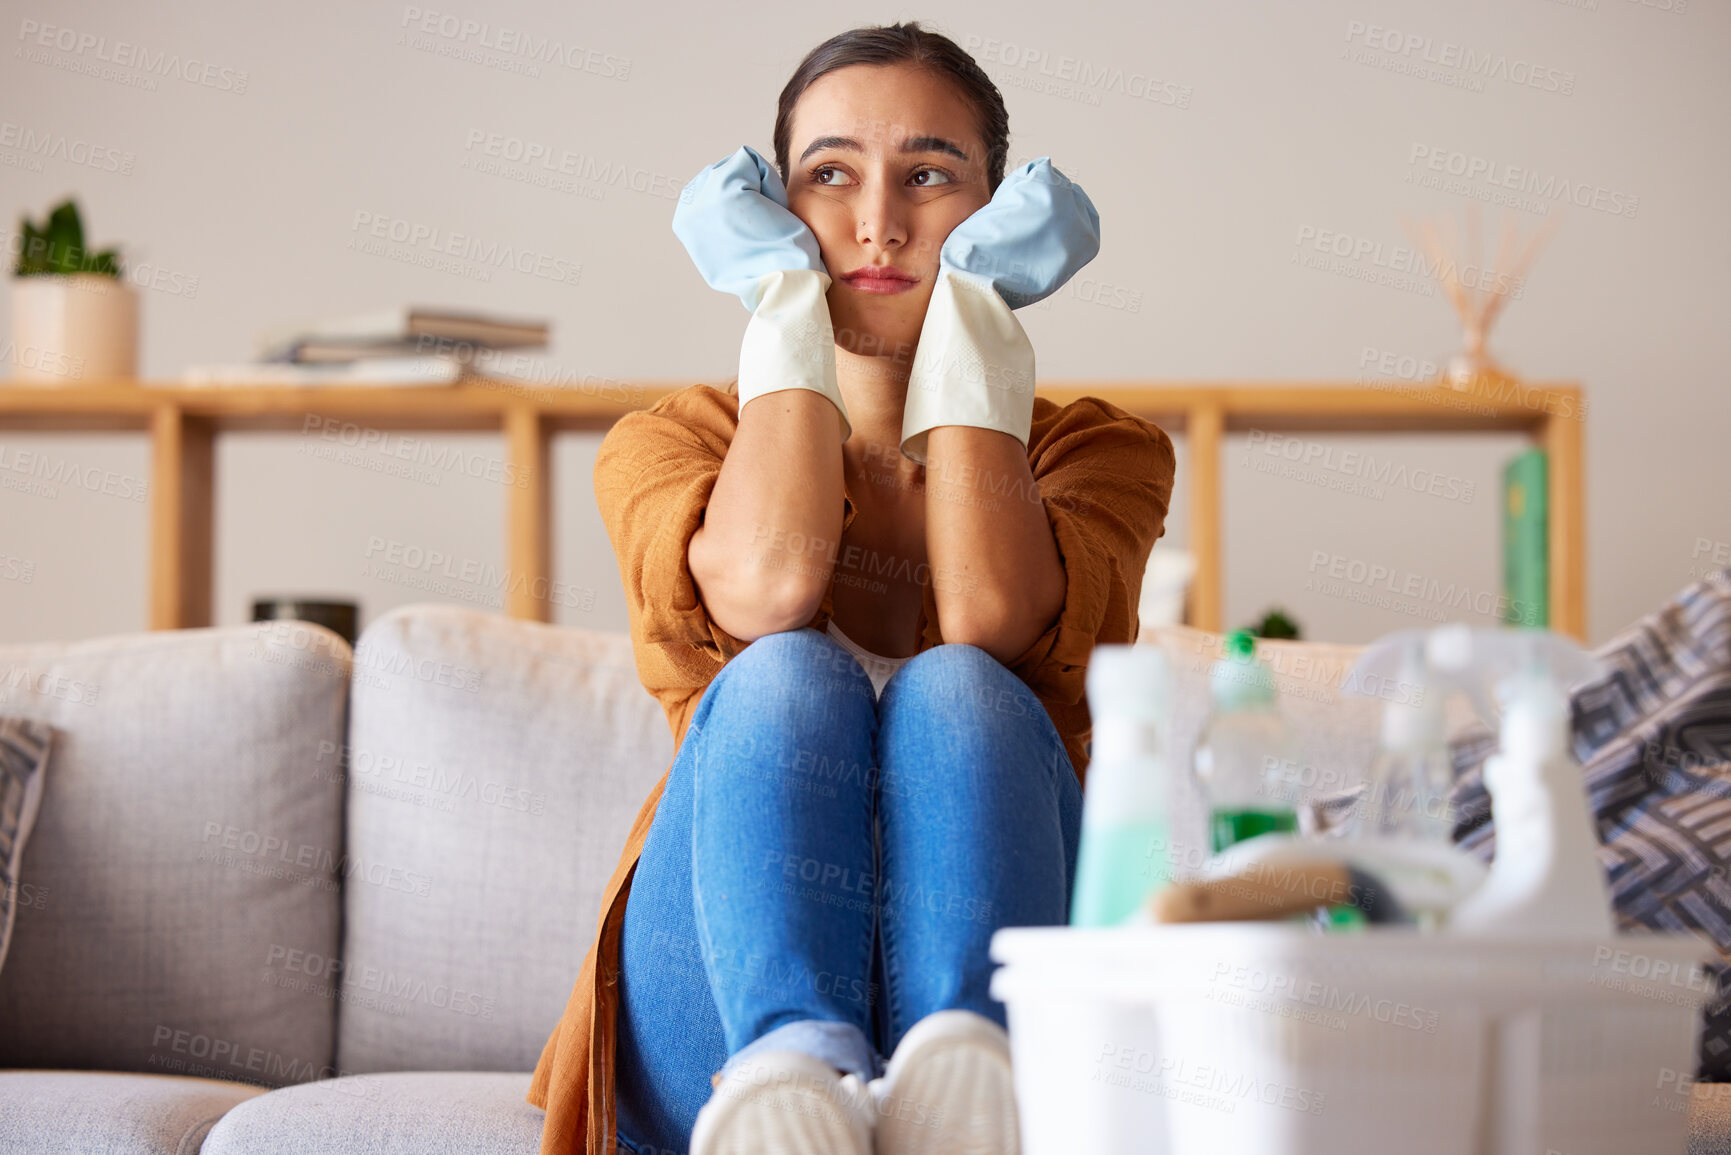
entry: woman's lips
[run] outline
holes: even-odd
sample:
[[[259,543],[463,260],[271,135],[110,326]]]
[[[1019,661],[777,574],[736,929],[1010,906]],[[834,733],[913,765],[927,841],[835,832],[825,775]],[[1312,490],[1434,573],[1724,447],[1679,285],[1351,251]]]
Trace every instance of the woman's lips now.
[[[918,284],[918,280],[898,270],[863,268],[842,276],[844,282],[858,291],[871,294],[892,295],[912,289]]]

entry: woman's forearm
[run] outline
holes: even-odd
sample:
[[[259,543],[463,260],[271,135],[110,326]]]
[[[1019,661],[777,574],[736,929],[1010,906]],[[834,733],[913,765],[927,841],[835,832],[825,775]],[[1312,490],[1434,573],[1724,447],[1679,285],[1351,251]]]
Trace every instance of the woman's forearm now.
[[[1013,435],[963,424],[932,428],[927,441],[926,492],[926,540],[944,642],[975,644],[1006,665],[1030,646],[1059,618],[1067,590],[1067,576],[1024,448]]]
[[[726,454],[701,525],[690,541],[687,560],[709,615],[723,630],[745,641],[805,624],[816,611],[829,584],[843,519],[842,440],[835,405],[809,389],[788,389],[755,398],[740,409],[737,429]]]

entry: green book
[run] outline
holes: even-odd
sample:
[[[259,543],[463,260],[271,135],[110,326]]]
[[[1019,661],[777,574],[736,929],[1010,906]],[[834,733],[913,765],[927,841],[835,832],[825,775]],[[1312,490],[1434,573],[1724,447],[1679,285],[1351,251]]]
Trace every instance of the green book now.
[[[1519,454],[1503,470],[1503,620],[1512,625],[1546,627],[1549,623],[1549,572],[1547,454],[1536,447]]]

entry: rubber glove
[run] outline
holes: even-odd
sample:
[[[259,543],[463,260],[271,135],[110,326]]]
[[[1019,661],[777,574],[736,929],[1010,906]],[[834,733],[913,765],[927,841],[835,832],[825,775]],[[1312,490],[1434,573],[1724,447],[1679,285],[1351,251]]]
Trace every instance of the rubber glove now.
[[[1036,302],[1056,291],[1099,251],[1099,216],[1087,194],[1042,157],[1008,173],[987,204],[954,228],[940,249],[940,265],[911,369],[901,435],[901,453],[923,464],[928,430],[941,425],[968,425],[1008,432],[1027,447],[1034,397],[1034,351],[1012,310]]]
[[[760,395],[795,388],[809,389],[828,398],[837,410],[844,442],[852,433],[836,377],[834,339],[826,295],[831,282],[816,239],[807,226],[788,209],[785,186],[774,168],[750,146],[702,170],[683,190],[671,224],[707,283],[713,288],[738,295],[752,315],[741,346],[737,389],[740,409]]]

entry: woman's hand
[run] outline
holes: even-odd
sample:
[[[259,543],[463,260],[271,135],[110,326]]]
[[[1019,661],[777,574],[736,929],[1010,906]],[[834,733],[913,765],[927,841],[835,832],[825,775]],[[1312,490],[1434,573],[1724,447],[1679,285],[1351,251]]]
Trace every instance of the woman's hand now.
[[[823,263],[817,241],[806,224],[788,210],[785,188],[775,169],[747,145],[699,173],[683,190],[672,224],[707,283],[718,290],[736,294],[753,314],[741,344],[737,392],[741,411],[758,396],[790,389],[807,389],[826,397],[837,411],[842,442],[852,434],[836,376],[834,338],[826,295],[831,279]]]
[[[1057,290],[1097,255],[1100,246],[1099,215],[1087,194],[1042,157],[1007,174],[989,203],[976,211],[953,230],[940,250],[940,265],[987,279],[1013,310],[1038,302]]]
[[[966,425],[1006,432],[1026,447],[1031,425],[1035,377],[1034,350],[1011,310],[1037,302],[1058,289],[1099,252],[1099,215],[1085,192],[1040,157],[1007,175],[990,202],[954,228],[941,247],[939,272],[924,321],[904,406],[901,451],[913,460],[925,463],[927,432],[941,425]]]
[[[809,270],[823,275],[827,287],[828,277],[816,238],[806,224],[789,211],[785,186],[773,167],[751,147],[745,146],[702,171],[684,187],[673,217],[673,230],[687,249],[702,276],[712,288],[740,296],[749,311],[758,308],[761,278],[771,273],[789,270]]]

